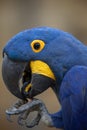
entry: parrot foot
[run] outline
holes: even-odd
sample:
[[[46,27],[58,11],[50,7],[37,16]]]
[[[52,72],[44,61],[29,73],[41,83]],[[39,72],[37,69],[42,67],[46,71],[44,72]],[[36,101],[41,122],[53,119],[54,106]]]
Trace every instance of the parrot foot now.
[[[29,101],[25,100],[27,101],[23,100],[19,100],[14,104],[12,104],[14,105],[7,110],[6,111],[6,116],[8,121],[13,122],[11,119],[11,115],[14,115],[13,112],[15,111],[21,106],[27,102]],[[15,113],[15,116],[17,114],[18,114],[20,113]]]
[[[24,125],[29,128],[31,128],[39,124],[40,118],[41,120],[41,117],[39,113],[38,111],[38,113],[36,117],[37,118],[34,118],[30,123],[26,122],[28,121],[26,120],[29,115],[30,111],[29,113],[29,110],[25,111],[25,112],[20,114],[18,118],[18,124],[20,125]]]
[[[52,127],[53,125],[52,119],[51,118],[47,110],[45,105],[41,100],[37,99],[34,99],[28,102],[29,101],[26,101],[20,100],[16,103],[10,108],[7,110],[6,111],[7,119],[12,122],[11,119],[11,115],[19,115],[18,119],[18,123],[21,125],[23,125],[29,128],[31,128],[39,124],[40,120],[46,124],[48,126]],[[37,118],[35,118],[30,122],[32,123],[28,123],[27,119],[31,111],[32,113],[33,111],[37,111],[38,113],[36,117]]]

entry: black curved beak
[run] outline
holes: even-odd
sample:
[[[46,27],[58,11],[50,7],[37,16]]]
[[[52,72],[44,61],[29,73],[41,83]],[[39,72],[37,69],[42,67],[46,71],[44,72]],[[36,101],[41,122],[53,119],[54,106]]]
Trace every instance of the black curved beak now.
[[[55,79],[53,77],[55,76],[52,76],[53,74],[51,71],[51,70],[48,66],[48,65],[43,62],[40,61],[39,64],[41,67],[39,70],[37,61],[34,61],[34,66],[29,67],[29,63],[25,62],[18,62],[10,60],[6,54],[3,58],[2,71],[2,76],[5,84],[10,92],[17,97],[21,99],[32,98],[37,95],[41,93],[50,87],[52,87],[52,89],[55,85]],[[52,78],[48,75],[48,76],[44,75],[48,72],[49,75],[48,69],[49,70],[51,74]],[[19,82],[21,78],[22,80],[22,82],[21,87],[19,83]],[[45,73],[43,75],[43,68],[45,69]],[[40,71],[42,72],[38,73],[40,69]],[[22,74],[25,73],[25,75]],[[46,68],[44,68],[45,66]],[[35,72],[34,70],[35,68]],[[47,72],[46,70],[47,69]]]
[[[10,92],[17,97],[21,99],[23,99],[23,97],[20,91],[19,85],[19,81],[22,75],[24,67],[25,67],[25,63],[15,62],[11,61],[7,56],[6,54],[3,58],[2,69],[2,76],[5,84]]]

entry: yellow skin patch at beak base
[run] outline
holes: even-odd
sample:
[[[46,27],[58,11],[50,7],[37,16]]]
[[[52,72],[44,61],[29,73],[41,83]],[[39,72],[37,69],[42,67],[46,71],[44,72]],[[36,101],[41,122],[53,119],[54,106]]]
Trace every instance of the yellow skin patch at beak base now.
[[[32,74],[34,73],[37,74],[41,74],[50,78],[54,80],[56,80],[56,79],[52,71],[48,65],[44,62],[39,60],[35,60],[37,61],[32,61],[30,62],[30,66]]]
[[[52,71],[48,65],[46,63],[39,60],[35,60],[37,61],[32,61],[30,62],[30,66],[32,74],[40,74],[48,77],[54,80],[56,80],[56,79]],[[30,83],[26,86],[25,91],[26,92],[28,92],[32,86],[32,84]]]

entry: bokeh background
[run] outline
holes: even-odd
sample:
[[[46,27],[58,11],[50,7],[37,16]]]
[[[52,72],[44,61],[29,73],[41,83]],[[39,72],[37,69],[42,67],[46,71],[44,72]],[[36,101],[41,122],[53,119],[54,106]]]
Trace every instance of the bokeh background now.
[[[22,30],[38,26],[48,26],[58,28],[71,33],[75,36],[85,44],[87,43],[87,0],[0,0],[0,130],[7,130],[5,129],[12,130],[27,130],[27,128],[19,126],[17,123],[17,118],[15,117],[11,118],[15,121],[13,123],[9,123],[6,118],[5,111],[8,107],[12,105],[17,99],[17,98],[10,94],[6,88],[3,82],[1,73],[2,59],[2,51],[3,47],[8,40],[14,35]],[[49,111],[49,112],[53,113],[59,110],[60,109],[60,105],[57,101],[56,97],[50,88],[47,91],[37,97],[43,100],[45,103]],[[31,129],[34,130],[40,130],[38,129],[46,130],[50,130],[50,129],[51,128],[47,128],[43,123],[40,123],[39,125]],[[30,121],[31,119],[34,115],[31,115],[30,117]],[[55,130],[55,128],[54,128],[51,129],[52,130]]]

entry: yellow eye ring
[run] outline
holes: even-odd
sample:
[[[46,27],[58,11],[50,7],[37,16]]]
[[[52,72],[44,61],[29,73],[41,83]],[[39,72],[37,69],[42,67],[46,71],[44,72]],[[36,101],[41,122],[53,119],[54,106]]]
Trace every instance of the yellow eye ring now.
[[[44,47],[45,45],[44,41],[40,40],[35,40],[31,42],[31,46],[33,51],[36,53],[40,52]]]

